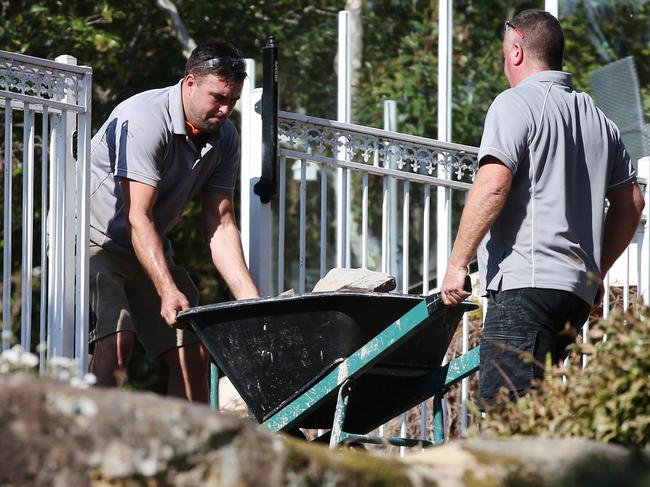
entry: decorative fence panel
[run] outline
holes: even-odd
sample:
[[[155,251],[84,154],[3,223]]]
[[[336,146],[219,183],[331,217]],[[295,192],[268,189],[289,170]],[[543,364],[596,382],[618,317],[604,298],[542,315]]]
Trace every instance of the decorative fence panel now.
[[[58,357],[76,358],[81,373],[87,370],[88,344],[88,212],[92,69],[76,65],[76,60],[69,56],[62,56],[53,61],[0,51],[0,108],[2,122],[3,182],[4,187],[3,222],[2,349],[6,350],[18,339],[23,351],[37,350],[40,356],[41,371],[46,358]]]
[[[436,260],[429,257],[436,254],[436,215],[430,207],[437,204],[437,192],[431,192],[431,186],[448,188],[460,202],[472,181],[477,152],[474,147],[443,143],[430,139],[283,112],[279,114],[279,192],[275,217],[278,221],[276,291],[281,292],[291,286],[299,292],[306,292],[332,267],[360,267],[391,273],[398,276],[398,291],[427,293],[436,277]],[[450,179],[434,177],[440,166],[444,168]],[[459,212],[452,214],[450,206],[449,223],[458,221]],[[298,263],[296,275],[293,261]]]

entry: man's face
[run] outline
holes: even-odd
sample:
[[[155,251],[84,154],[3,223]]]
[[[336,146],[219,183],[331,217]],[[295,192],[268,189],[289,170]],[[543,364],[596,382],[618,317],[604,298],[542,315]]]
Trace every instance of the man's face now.
[[[217,76],[209,74],[198,78],[190,73],[185,80],[187,88],[187,96],[184,100],[184,107],[186,119],[197,129],[203,132],[216,132],[224,121],[230,116],[241,94],[243,83],[229,82]]]

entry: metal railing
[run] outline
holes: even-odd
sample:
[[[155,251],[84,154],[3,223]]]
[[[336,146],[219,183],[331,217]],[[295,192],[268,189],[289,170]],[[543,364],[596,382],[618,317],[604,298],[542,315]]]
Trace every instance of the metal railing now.
[[[403,292],[419,291],[412,284],[417,281],[420,292],[427,293],[435,272],[436,263],[428,257],[435,248],[435,218],[430,210],[438,197],[429,190],[432,186],[448,188],[463,193],[468,190],[473,177],[477,151],[474,147],[443,143],[430,139],[284,112],[279,113],[279,195],[277,203],[278,234],[277,239],[277,282],[274,288],[279,292],[287,288],[287,280],[301,293],[308,290],[332,267],[360,267],[392,273],[398,276],[399,290]],[[292,250],[286,239],[287,192],[300,194],[299,207],[292,229],[297,231],[297,238],[291,238],[298,263],[298,275],[287,277],[285,271],[286,255]],[[314,245],[318,252],[308,248],[309,233],[319,236]],[[450,175],[449,179],[435,177],[440,166]],[[288,161],[294,161],[288,173]],[[453,217],[449,206],[449,221]]]
[[[0,51],[0,109],[4,126],[2,142],[4,158],[2,328],[2,347],[5,351],[19,335],[22,349],[39,351],[41,371],[47,358],[58,356],[76,358],[81,373],[87,370],[88,344],[88,213],[92,68],[76,65],[76,58],[62,55],[53,61]],[[14,216],[21,213],[22,217],[20,243],[20,264],[14,263]],[[14,182],[22,179],[22,192],[15,193]],[[39,314],[35,316],[34,293],[38,298]],[[18,313],[12,303],[21,302]]]

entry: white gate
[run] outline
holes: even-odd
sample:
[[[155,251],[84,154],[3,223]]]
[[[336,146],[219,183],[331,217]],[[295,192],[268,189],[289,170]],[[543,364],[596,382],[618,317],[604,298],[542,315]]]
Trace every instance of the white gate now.
[[[23,350],[39,350],[41,371],[47,358],[58,356],[75,358],[81,373],[87,370],[88,340],[88,206],[92,71],[90,67],[76,66],[76,60],[70,56],[61,56],[52,61],[0,51],[0,112],[3,116],[2,146],[4,166],[3,233],[2,346],[4,351],[18,339]],[[20,251],[20,262],[14,262],[13,256]],[[14,187],[14,182],[21,180],[23,189]],[[13,216],[22,214],[21,221],[13,221]]]

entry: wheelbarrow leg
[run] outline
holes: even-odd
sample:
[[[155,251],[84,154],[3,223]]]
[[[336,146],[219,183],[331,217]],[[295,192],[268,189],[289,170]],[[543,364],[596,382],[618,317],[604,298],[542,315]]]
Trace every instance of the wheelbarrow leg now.
[[[210,408],[214,410],[219,410],[219,404],[218,395],[219,391],[218,387],[219,383],[219,369],[217,365],[214,361],[211,361],[210,366]]]
[[[334,418],[331,433],[329,447],[334,448],[338,446],[341,441],[343,434],[343,430],[347,409],[350,391],[349,385],[350,383],[350,379],[344,381],[339,389],[337,399]]]
[[[445,427],[444,422],[444,412],[442,404],[442,393],[439,393],[434,396],[433,405],[434,416],[433,417],[433,444],[438,445],[443,444],[445,439],[444,434]]]

